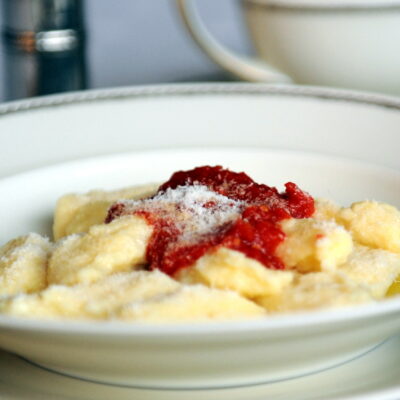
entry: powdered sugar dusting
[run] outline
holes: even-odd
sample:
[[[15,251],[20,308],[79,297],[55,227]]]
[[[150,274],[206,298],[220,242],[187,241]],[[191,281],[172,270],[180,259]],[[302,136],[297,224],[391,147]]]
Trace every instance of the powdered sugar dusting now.
[[[134,201],[124,201],[113,204],[108,211],[106,223],[125,215],[136,215],[144,218],[154,228],[146,248],[146,259],[150,270],[157,268],[171,276],[181,269],[188,267],[205,254],[220,247],[224,247],[244,253],[249,257],[257,260],[269,268],[284,269],[284,264],[275,254],[276,247],[286,238],[278,223],[287,218],[305,218],[311,216],[314,211],[314,201],[311,196],[301,190],[292,182],[285,183],[285,192],[280,194],[276,188],[257,183],[244,173],[236,173],[218,166],[202,166],[192,170],[175,172],[168,181],[160,186],[156,195],[149,199]]]
[[[244,202],[231,199],[215,192],[202,185],[195,185],[191,186],[180,186],[174,189],[169,188],[153,197],[148,199],[138,200],[137,201],[129,200],[121,202],[124,207],[124,214],[144,213],[148,213],[174,221],[174,225],[180,232],[180,240],[187,242],[193,242],[200,236],[216,230],[222,226],[237,219],[240,215],[245,205]]]

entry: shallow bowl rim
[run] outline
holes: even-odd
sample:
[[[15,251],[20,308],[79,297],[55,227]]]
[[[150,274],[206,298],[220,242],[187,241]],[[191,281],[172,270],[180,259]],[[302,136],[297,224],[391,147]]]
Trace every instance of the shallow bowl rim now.
[[[345,102],[378,107],[400,111],[400,98],[396,96],[372,92],[330,87],[318,86],[237,82],[232,83],[220,82],[207,82],[199,83],[180,83],[149,85],[142,85],[115,87],[103,89],[91,89],[61,94],[49,95],[7,102],[0,105],[0,119],[17,114],[23,114],[30,111],[52,108],[57,108],[61,106],[86,104],[111,100],[157,98],[164,98],[182,96],[243,96],[249,95],[260,96],[280,96],[298,98],[309,98],[321,100]]]

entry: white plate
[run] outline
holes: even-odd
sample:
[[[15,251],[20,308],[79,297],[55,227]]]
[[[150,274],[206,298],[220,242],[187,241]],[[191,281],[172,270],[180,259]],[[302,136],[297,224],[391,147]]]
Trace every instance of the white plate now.
[[[0,345],[51,369],[96,381],[135,387],[160,388],[201,388],[228,387],[277,381],[306,374],[339,364],[367,351],[379,342],[400,331],[400,299],[393,299],[378,304],[326,312],[315,312],[303,315],[270,317],[262,320],[177,325],[149,326],[139,324],[97,323],[67,323],[19,320],[0,315]],[[212,149],[205,150],[188,149],[148,151],[106,156],[66,163],[12,176],[0,181],[0,192],[10,194],[0,198],[1,241],[31,231],[50,234],[52,209],[57,198],[66,192],[92,189],[100,187],[112,188],[141,183],[167,180],[173,171],[206,164],[212,165],[219,163],[234,170],[246,171],[260,182],[281,186],[288,180],[293,180],[309,192],[347,203],[358,199],[373,198],[400,206],[398,189],[400,185],[400,171],[352,160],[303,152],[261,149]],[[47,350],[47,341],[51,341],[53,351]]]
[[[8,353],[0,353],[0,392],[2,400],[139,400],[265,400],[269,399],[294,400],[398,400],[400,396],[400,336],[388,341],[362,357],[356,359],[335,368],[300,378],[277,383],[232,389],[223,389],[206,391],[184,390],[177,390],[162,391],[128,388],[99,384],[68,377],[46,370]]]
[[[258,179],[275,185],[292,179],[313,193],[330,197],[344,203],[357,199],[372,197],[399,205],[399,188],[400,101],[385,97],[314,88],[285,88],[238,84],[232,85],[171,86],[103,91],[46,98],[0,106],[0,145],[3,151],[0,161],[0,174],[7,176],[30,168],[88,156],[140,149],[192,146],[203,150],[139,153],[134,156],[123,154],[61,165],[7,178],[0,183],[1,192],[9,194],[1,197],[0,216],[2,220],[1,241],[27,230],[47,231],[53,202],[58,195],[70,190],[84,190],[97,186],[107,188],[162,179],[173,170],[206,163],[216,163],[248,171]],[[280,317],[270,321],[194,326],[147,327],[141,326],[42,323],[0,317],[0,345],[59,370],[97,380],[138,386],[163,387],[209,387],[258,383],[306,373],[342,362],[364,351],[386,337],[400,330],[400,301],[394,300],[370,307],[292,317]],[[156,348],[164,351],[162,361],[155,372],[152,356]],[[137,357],[140,352],[141,370],[122,357]],[[210,150],[210,146],[234,146],[240,150]],[[100,359],[107,359],[109,365],[93,371]],[[299,150],[317,151],[320,155],[303,153]],[[288,149],[296,152],[271,151],[278,148]],[[376,167],[376,162],[395,169]],[[342,159],[338,155],[350,157],[353,161]],[[211,345],[214,350],[204,355]],[[272,363],[265,366],[267,356]],[[179,365],[169,366],[178,359]]]

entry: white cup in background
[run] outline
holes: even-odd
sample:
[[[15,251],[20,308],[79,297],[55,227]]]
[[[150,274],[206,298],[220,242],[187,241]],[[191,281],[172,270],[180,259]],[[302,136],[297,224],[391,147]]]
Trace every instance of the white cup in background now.
[[[251,59],[235,54],[220,44],[210,35],[197,14],[194,0],[176,0],[183,20],[191,35],[202,49],[219,65],[241,79],[258,82],[307,84],[351,88],[400,95],[400,0],[242,0],[242,9],[258,58]]]

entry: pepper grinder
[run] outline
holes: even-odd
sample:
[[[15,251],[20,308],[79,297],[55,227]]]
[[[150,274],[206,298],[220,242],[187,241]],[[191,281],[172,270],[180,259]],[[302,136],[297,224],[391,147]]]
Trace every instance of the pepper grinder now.
[[[50,94],[86,88],[87,76],[86,72],[85,53],[84,0],[2,0],[3,27],[2,34],[3,44],[4,76],[3,80],[6,100]]]

